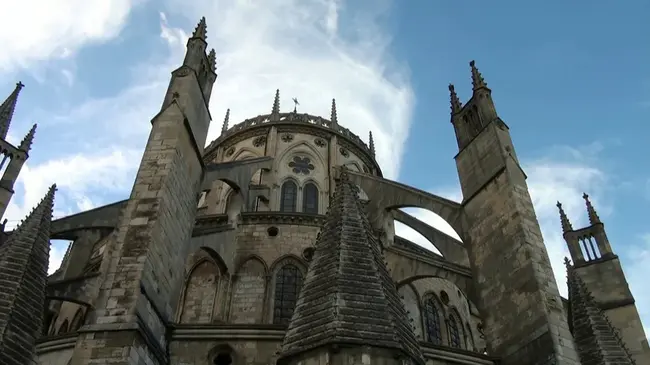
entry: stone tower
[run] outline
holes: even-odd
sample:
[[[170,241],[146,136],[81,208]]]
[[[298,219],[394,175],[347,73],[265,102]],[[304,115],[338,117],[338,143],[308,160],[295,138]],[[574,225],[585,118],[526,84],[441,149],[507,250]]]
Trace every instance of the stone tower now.
[[[123,364],[169,364],[167,348],[167,324],[171,322],[176,311],[177,299],[184,279],[183,266],[196,217],[196,210],[204,168],[202,157],[210,121],[208,105],[213,84],[217,78],[214,51],[206,55],[206,22],[202,18],[187,44],[187,52],[182,66],[174,71],[160,112],[152,120],[152,128],[130,196],[123,209],[114,234],[101,265],[102,278],[95,309],[78,339],[71,364],[76,365],[100,362]]]
[[[23,365],[31,365],[35,354],[36,339],[41,335],[41,328],[43,324],[43,313],[49,256],[49,241],[55,186],[52,186],[42,200],[12,233],[6,241],[0,245],[0,304],[0,364]]]
[[[3,174],[0,178],[0,218],[2,218],[12,197],[14,192],[13,188],[23,165],[29,156],[28,154],[35,134],[36,126],[35,124],[21,142],[17,148],[7,141],[7,136],[20,92],[24,86],[21,82],[18,82],[14,90],[4,102],[0,106],[0,143],[2,154],[2,159],[0,163],[0,172]]]
[[[456,135],[459,151],[455,158],[463,195],[463,207],[466,223],[465,239],[471,268],[475,279],[479,307],[484,317],[484,324],[488,353],[502,357],[503,365],[518,364],[578,364],[577,357],[549,259],[526,183],[526,176],[519,163],[507,126],[498,116],[487,84],[473,62],[470,61],[473,90],[471,99],[463,106],[451,84],[451,119]]]
[[[327,216],[315,247],[314,255],[286,334],[284,338],[281,357],[277,361],[278,365],[292,364],[309,365],[327,364],[341,365],[354,363],[396,365],[424,365],[424,359],[395,284],[386,267],[379,242],[375,237],[368,219],[358,198],[356,186],[349,181],[347,169],[343,168],[336,185]]]
[[[574,230],[560,203],[558,203],[564,238],[567,243],[573,263],[573,269],[581,278],[595,301],[621,335],[638,364],[650,363],[650,349],[636,305],[618,257],[613,251],[607,236],[604,225],[592,204],[588,195],[584,195],[590,226]]]

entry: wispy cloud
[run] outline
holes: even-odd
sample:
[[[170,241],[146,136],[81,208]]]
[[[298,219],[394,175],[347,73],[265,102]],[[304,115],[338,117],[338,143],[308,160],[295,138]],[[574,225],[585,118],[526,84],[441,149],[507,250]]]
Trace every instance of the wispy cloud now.
[[[94,1],[74,0],[43,1],[38,0],[22,0],[3,2],[3,9],[0,13],[0,40],[3,50],[0,54],[0,73],[28,67],[38,61],[67,58],[71,56],[81,47],[90,43],[106,41],[116,36],[124,24],[132,7],[141,0],[98,0]]]

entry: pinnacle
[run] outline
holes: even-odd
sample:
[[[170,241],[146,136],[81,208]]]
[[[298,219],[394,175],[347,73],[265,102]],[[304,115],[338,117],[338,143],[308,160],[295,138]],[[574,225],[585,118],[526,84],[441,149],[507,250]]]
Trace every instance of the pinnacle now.
[[[450,83],[448,87],[450,92],[451,112],[452,115],[458,112],[462,109],[462,104],[459,99],[455,90],[455,89],[454,85]]]
[[[9,128],[15,109],[18,97],[18,96],[24,85],[19,81],[16,85],[14,90],[0,106],[0,138],[5,139],[7,135]]]
[[[276,91],[271,114],[276,114],[276,115],[280,113],[280,93],[278,88]]]
[[[375,156],[375,147],[373,138],[372,131],[369,131],[369,146],[372,156]]]
[[[193,33],[192,38],[199,38],[205,41],[207,38],[207,29],[206,20],[203,16],[200,20]]]
[[[475,91],[481,88],[487,88],[487,84],[482,76],[480,72],[477,68],[473,59],[470,63],[472,78],[472,83],[474,92]]]
[[[215,72],[216,70],[216,52],[213,47],[213,49],[211,49],[208,55],[208,60],[211,71]]]
[[[561,221],[561,225],[564,233],[568,232],[573,231],[573,228],[564,210],[563,209],[562,204],[558,201],[556,205],[559,211]]]
[[[221,132],[222,134],[226,131],[228,130],[229,118],[230,113],[230,109],[227,109],[226,113],[222,127],[222,131]]]
[[[31,145],[33,141],[35,134],[36,129],[38,124],[34,124],[30,130],[21,142],[20,141],[19,149],[24,151],[27,152],[31,149]]]
[[[599,224],[602,223],[598,215],[589,198],[589,194],[583,193],[583,198],[585,201],[588,213],[589,221],[591,225]]]
[[[338,118],[337,114],[336,103],[335,99],[332,99],[331,114],[331,115],[330,119],[333,125],[339,124],[338,123]]]

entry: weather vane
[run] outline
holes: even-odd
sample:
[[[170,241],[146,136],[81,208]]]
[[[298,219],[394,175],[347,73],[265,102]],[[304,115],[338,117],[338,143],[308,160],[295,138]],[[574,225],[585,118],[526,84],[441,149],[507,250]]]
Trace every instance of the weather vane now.
[[[297,113],[297,106],[300,105],[298,99],[294,97],[293,99],[292,97],[292,99],[294,103],[294,113]]]

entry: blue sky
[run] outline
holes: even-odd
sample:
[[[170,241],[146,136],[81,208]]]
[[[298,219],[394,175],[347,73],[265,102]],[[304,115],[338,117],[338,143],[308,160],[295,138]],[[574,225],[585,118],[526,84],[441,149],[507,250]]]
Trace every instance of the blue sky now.
[[[460,200],[454,157],[457,151],[449,116],[447,83],[454,83],[463,101],[472,93],[468,62],[474,58],[493,92],[498,114],[510,126],[515,147],[529,177],[529,187],[561,289],[565,293],[562,258],[566,255],[554,202],[561,199],[575,227],[586,224],[582,192],[589,192],[606,226],[614,251],[619,254],[647,326],[650,322],[650,291],[642,282],[650,272],[644,261],[650,259],[650,229],[645,218],[650,198],[650,170],[647,162],[650,102],[650,23],[650,2],[631,0],[619,4],[585,1],[501,2],[411,0],[407,2],[307,0],[223,1],[197,0],[188,5],[182,0],[144,0],[66,1],[24,0],[0,15],[0,93],[9,94],[19,79],[25,84],[9,135],[14,142],[21,139],[34,121],[39,123],[33,151],[16,187],[16,195],[7,213],[11,227],[40,199],[51,182],[59,185],[55,215],[62,216],[127,197],[150,125],[149,120],[158,111],[170,72],[182,61],[186,38],[201,15],[207,16],[210,47],[217,49],[219,74],[210,106],[214,119],[208,139],[217,137],[226,108],[231,108],[231,120],[237,121],[270,111],[275,88],[280,88],[284,109],[292,108],[291,97],[298,97],[303,111],[328,116],[331,98],[336,97],[340,122],[365,139],[372,129],[384,175],[444,196]],[[439,226],[439,220],[427,211],[410,210],[419,217]],[[399,233],[426,246],[418,235],[400,226]],[[54,267],[65,247],[57,243],[52,250]],[[30,19],[30,27],[20,26],[25,19]]]

